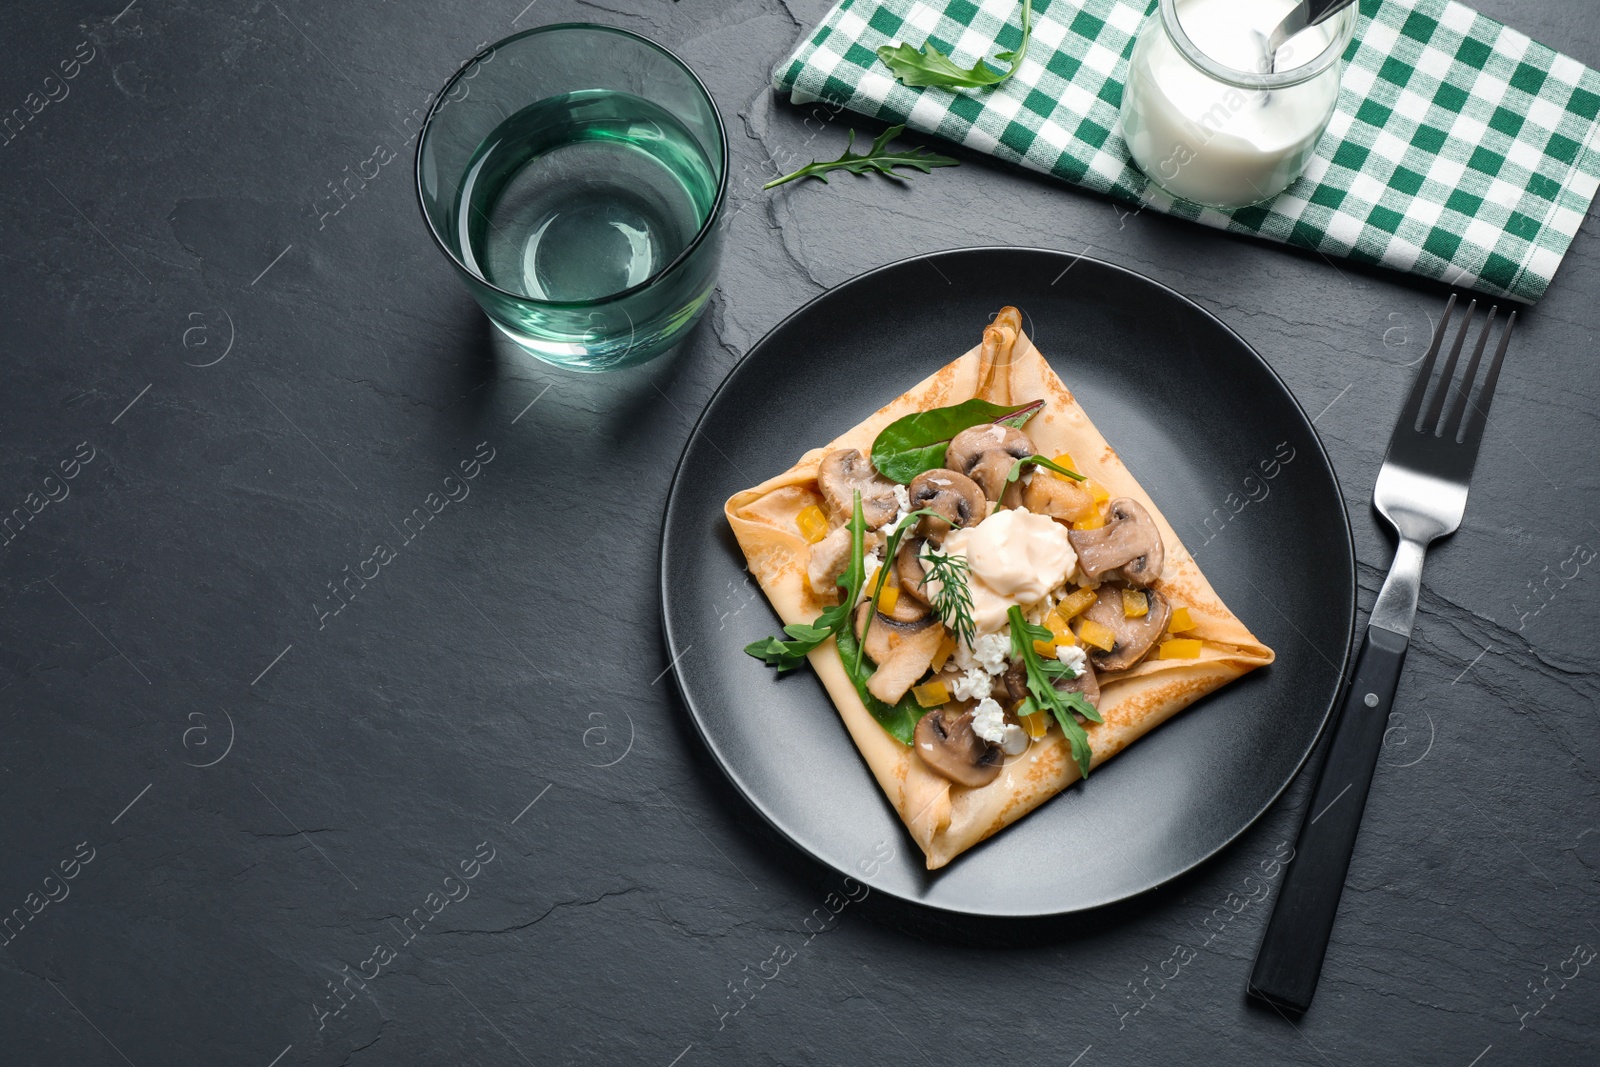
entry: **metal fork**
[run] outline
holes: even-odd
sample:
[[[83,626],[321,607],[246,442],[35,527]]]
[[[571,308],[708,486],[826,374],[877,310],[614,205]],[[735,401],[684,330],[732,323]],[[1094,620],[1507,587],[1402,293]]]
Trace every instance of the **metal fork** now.
[[[1463,374],[1456,374],[1464,344],[1472,329],[1476,300],[1469,305],[1438,376],[1433,373],[1457,303],[1452,295],[1394,431],[1374,489],[1374,506],[1400,535],[1395,558],[1377,599],[1290,864],[1250,977],[1249,993],[1280,1007],[1304,1013],[1312,1002],[1413,626],[1427,545],[1459,528],[1486,420],[1517,315],[1513,310],[1505,324],[1481,385],[1474,391],[1498,308],[1490,308]]]

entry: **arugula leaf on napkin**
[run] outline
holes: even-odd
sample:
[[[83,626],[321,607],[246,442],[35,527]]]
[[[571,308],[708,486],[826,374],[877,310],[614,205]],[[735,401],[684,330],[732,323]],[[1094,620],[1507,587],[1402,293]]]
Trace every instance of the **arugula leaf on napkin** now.
[[[933,167],[958,166],[959,160],[936,154],[921,146],[897,152],[887,151],[887,144],[904,131],[904,123],[886,129],[878,136],[865,154],[853,154],[850,150],[856,135],[854,129],[850,130],[845,152],[837,159],[830,161],[814,161],[793,172],[765,184],[762,189],[770,189],[793,180],[805,177],[815,177],[827,184],[826,171],[841,169],[857,175],[874,172],[899,180],[910,176],[894,173],[892,168],[898,166],[914,168],[924,173],[930,173]]]
[[[1023,0],[1021,19],[1022,38],[1016,50],[997,53],[995,60],[1010,64],[1009,69],[999,73],[981,60],[971,68],[961,68],[946,55],[926,43],[918,50],[903,42],[895,46],[886,45],[877,49],[877,54],[901,83],[909,87],[934,87],[952,89],[979,88],[999,85],[1011,77],[1019,67],[1026,53],[1031,35],[1031,0]]]

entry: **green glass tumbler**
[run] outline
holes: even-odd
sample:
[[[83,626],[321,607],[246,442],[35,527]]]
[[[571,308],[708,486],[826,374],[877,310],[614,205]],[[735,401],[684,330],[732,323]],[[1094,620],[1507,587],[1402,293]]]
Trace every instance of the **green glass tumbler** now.
[[[517,344],[545,362],[580,371],[604,371],[646,362],[679,342],[703,312],[714,286],[720,257],[720,223],[728,182],[726,133],[712,96],[694,73],[670,51],[634,33],[598,25],[558,24],[527,30],[490,46],[464,66],[441,90],[420,130],[416,160],[417,192],[427,226],[491,321]]]

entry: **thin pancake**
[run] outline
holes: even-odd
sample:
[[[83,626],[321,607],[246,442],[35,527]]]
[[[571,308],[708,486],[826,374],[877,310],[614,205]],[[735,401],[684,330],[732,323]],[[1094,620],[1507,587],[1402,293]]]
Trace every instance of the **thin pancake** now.
[[[837,448],[855,448],[868,455],[878,432],[899,417],[979,397],[1002,405],[1045,399],[1044,408],[1025,429],[1041,455],[1072,454],[1079,470],[1117,497],[1131,497],[1144,505],[1162,534],[1166,551],[1165,569],[1154,587],[1188,610],[1195,626],[1183,635],[1204,641],[1199,659],[1146,659],[1125,672],[1101,676],[1103,724],[1086,724],[1096,768],[1198,698],[1273,660],[1273,655],[1220,600],[1153,500],[1136,481],[1067,388],[1020,328],[1014,308],[1001,311],[981,343],[825,446],[805,453],[789,470],[753,488],[732,495],[724,509],[753,574],[784,624],[810,622],[832,602],[816,597],[804,581],[810,548],[794,522],[802,508],[822,502],[815,480],[820,459]],[[832,639],[808,655],[866,762],[935,870],[1027,813],[1081,777],[1057,729],[1010,761],[996,780],[979,788],[960,787],[931,771],[913,751],[890,736],[869,714],[846,674]]]

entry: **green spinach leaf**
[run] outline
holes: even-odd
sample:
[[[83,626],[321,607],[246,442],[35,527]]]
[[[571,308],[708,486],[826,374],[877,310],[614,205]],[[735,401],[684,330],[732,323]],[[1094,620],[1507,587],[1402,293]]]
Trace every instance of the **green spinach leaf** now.
[[[919,474],[943,465],[947,447],[951,439],[964,430],[987,423],[996,423],[1019,428],[1044,406],[1041,400],[1017,407],[1008,408],[975,398],[955,405],[911,414],[896,420],[879,433],[871,449],[871,463],[884,477],[906,485]]]

